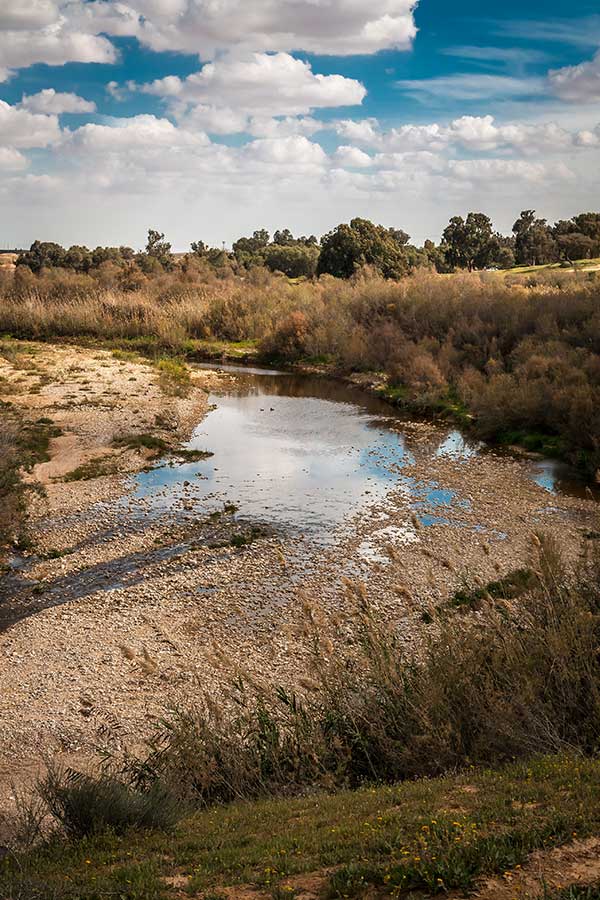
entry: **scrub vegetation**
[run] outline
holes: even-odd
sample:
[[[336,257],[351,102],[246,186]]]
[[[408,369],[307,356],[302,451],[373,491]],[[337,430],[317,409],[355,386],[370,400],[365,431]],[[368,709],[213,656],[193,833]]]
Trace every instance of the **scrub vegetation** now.
[[[368,266],[346,281],[328,276],[296,282],[261,267],[223,273],[201,260],[189,259],[144,281],[137,291],[123,290],[121,268],[112,265],[84,275],[54,268],[35,275],[22,267],[0,279],[0,331],[20,339],[107,341],[120,352],[173,357],[158,361],[157,377],[166,393],[181,396],[189,390],[189,371],[177,360],[211,358],[230,351],[235,358],[254,354],[278,364],[314,365],[343,373],[374,373],[388,399],[410,412],[447,416],[490,442],[524,445],[528,449],[566,458],[593,476],[600,467],[600,274],[553,269],[526,275],[487,273],[440,275],[421,269],[399,280],[385,279]]]
[[[307,601],[301,642],[311,661],[311,675],[292,687],[263,684],[235,662],[221,661],[235,671],[229,695],[218,699],[200,695],[161,724],[143,755],[109,760],[99,775],[82,774],[51,768],[21,812],[21,838],[35,842],[35,848],[7,855],[0,865],[0,887],[6,897],[160,898],[213,895],[242,882],[262,898],[302,893],[301,873],[311,873],[310,895],[330,898],[420,891],[425,898],[453,890],[472,891],[484,875],[518,873],[532,854],[600,834],[600,769],[596,757],[600,736],[599,660],[600,560],[588,549],[576,576],[568,576],[556,547],[547,538],[533,539],[531,578],[516,602],[488,593],[477,613],[450,611],[431,626],[419,658],[407,654],[391,627],[380,621],[359,583],[347,582],[353,613],[333,624]]]

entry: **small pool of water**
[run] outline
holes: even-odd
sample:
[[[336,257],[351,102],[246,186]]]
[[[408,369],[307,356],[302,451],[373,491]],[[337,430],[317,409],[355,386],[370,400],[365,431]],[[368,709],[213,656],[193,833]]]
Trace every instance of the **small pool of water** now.
[[[155,509],[168,509],[178,505],[203,515],[233,502],[244,516],[311,533],[331,534],[342,521],[384,497],[392,487],[404,491],[415,514],[424,525],[451,524],[456,515],[469,508],[469,501],[436,482],[417,481],[402,470],[415,461],[405,425],[387,403],[356,388],[337,381],[255,368],[223,366],[221,370],[235,372],[236,377],[229,388],[211,395],[210,402],[214,406],[194,432],[187,448],[210,451],[215,455],[198,463],[166,463],[136,477],[135,493]],[[453,429],[440,430],[439,440],[428,449],[432,458],[445,456],[465,463],[482,449]]]

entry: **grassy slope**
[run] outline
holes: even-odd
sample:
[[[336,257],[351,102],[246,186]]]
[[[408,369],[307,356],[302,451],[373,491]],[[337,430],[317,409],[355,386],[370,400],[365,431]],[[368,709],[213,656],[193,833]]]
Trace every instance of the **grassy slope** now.
[[[497,274],[505,275],[524,274],[528,274],[550,269],[561,269],[561,263],[553,263],[534,266],[522,266],[516,267],[506,270],[502,270]],[[575,260],[572,264],[573,268],[585,271],[586,269],[593,268],[600,265],[600,258],[593,259]]]
[[[9,856],[0,865],[0,897],[37,898],[93,898],[118,897],[127,900],[213,895],[236,884],[246,884],[270,897],[294,896],[294,877],[301,873],[320,873],[312,888],[323,897],[354,896],[373,883],[382,891],[423,889],[426,897],[451,888],[468,889],[482,874],[502,873],[523,863],[532,850],[600,833],[600,762],[551,756],[495,772],[470,772],[454,777],[289,800],[270,800],[211,809],[185,820],[172,835],[135,833],[123,838],[101,836],[71,845],[55,844],[17,860]]]

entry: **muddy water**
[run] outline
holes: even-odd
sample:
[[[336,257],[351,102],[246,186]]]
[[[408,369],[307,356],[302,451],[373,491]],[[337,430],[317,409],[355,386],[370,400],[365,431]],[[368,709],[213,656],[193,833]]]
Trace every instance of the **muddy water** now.
[[[451,524],[453,511],[468,508],[469,502],[441,484],[416,480],[402,473],[414,460],[411,444],[411,425],[402,420],[386,402],[342,382],[255,368],[223,367],[236,375],[227,389],[210,397],[213,408],[195,431],[188,449],[211,451],[215,456],[198,463],[166,464],[136,477],[136,494],[157,511],[182,505],[201,514],[223,508],[223,504],[235,504],[243,515],[325,538],[350,516],[382,498],[392,488],[400,488],[409,496],[412,508],[423,524]],[[432,458],[448,457],[465,462],[485,449],[451,429],[441,427],[426,449]],[[560,471],[552,463],[528,463],[523,464],[534,479],[551,494],[570,487],[560,482]]]

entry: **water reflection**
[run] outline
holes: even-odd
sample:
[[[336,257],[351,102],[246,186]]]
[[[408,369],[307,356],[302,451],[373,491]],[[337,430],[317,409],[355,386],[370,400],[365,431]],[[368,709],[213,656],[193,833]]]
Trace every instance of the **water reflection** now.
[[[468,461],[479,453],[483,446],[482,442],[469,442],[458,430],[454,430],[449,433],[436,450],[435,455],[439,457]]]
[[[225,502],[238,504],[244,516],[267,520],[272,523],[327,534],[350,515],[383,498],[391,488],[405,493],[407,502],[424,525],[455,524],[455,519],[471,505],[438,483],[418,481],[403,471],[415,462],[400,420],[386,403],[340,381],[254,369],[248,370],[225,366],[237,376],[228,389],[210,396],[215,406],[198,427],[188,445],[189,449],[210,450],[215,456],[201,462],[165,465],[135,477],[137,496],[146,498],[152,508],[167,509],[179,504],[202,514],[222,507]],[[444,435],[439,445],[427,450],[434,457],[445,456],[457,460],[472,458],[480,449],[454,430]]]
[[[530,465],[531,476],[536,483],[549,493],[555,495],[563,493],[582,498],[593,497],[600,501],[600,491],[596,485],[588,485],[568,466],[559,460],[547,459],[539,459]]]

